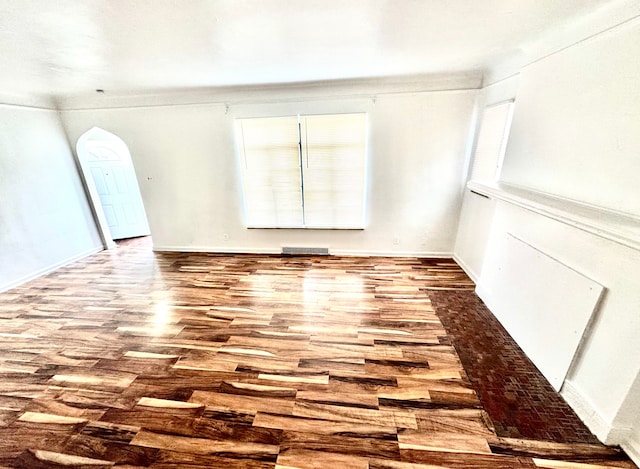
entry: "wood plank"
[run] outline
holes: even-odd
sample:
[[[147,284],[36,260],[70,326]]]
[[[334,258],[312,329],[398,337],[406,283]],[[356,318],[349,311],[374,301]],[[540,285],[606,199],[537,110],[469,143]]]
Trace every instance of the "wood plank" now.
[[[455,295],[473,285],[453,261],[414,258],[296,257],[186,253],[154,253],[144,239],[124,242],[114,251],[95,254],[0,296],[0,467],[112,467],[265,469],[310,468],[384,469],[501,468],[592,469],[606,467],[634,467],[621,451],[598,445],[498,437],[440,320],[441,308],[434,299],[444,292]]]

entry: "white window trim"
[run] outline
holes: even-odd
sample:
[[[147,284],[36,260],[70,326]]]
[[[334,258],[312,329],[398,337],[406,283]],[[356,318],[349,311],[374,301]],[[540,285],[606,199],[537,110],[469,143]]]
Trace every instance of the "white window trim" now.
[[[510,133],[515,105],[515,99],[510,99],[487,105],[482,112],[482,118],[477,130],[475,145],[472,162],[469,173],[469,180],[477,181],[494,182],[499,180],[501,175]],[[496,165],[494,165],[491,177],[484,177],[475,173],[482,172],[481,165],[486,165],[488,159],[488,155],[483,155],[478,153],[479,145],[482,140],[483,134],[483,126],[485,123],[486,113],[493,108],[505,105],[508,106],[507,112],[502,129],[501,139],[499,145],[498,153],[490,156],[491,160]]]

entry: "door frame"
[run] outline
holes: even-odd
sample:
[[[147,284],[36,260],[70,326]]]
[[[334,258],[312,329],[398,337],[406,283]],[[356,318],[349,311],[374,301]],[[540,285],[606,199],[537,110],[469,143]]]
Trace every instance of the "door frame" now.
[[[135,171],[129,150],[125,142],[118,136],[99,127],[94,126],[81,135],[76,144],[76,153],[82,177],[86,190],[89,202],[103,246],[107,250],[116,248],[117,246],[113,240],[95,182],[89,167],[88,160],[89,155],[85,148],[86,143],[89,138],[95,135],[104,135],[117,142],[118,146],[120,147],[122,159],[127,161]]]

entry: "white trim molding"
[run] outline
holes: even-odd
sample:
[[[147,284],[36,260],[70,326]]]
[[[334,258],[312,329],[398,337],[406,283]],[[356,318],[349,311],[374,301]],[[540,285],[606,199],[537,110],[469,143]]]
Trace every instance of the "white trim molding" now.
[[[49,96],[35,95],[19,95],[4,93],[0,93],[0,105],[7,106],[11,106],[27,108],[32,108],[42,110],[48,110],[55,111],[57,110],[53,99]]]
[[[330,249],[330,255],[347,256],[372,257],[406,257],[429,258],[444,258],[452,259],[453,253],[449,252],[439,252],[417,251],[398,251],[376,250],[368,250]]]
[[[631,429],[627,427],[615,427],[602,416],[597,410],[591,401],[574,385],[572,381],[568,379],[564,381],[560,394],[576,413],[594,435],[603,443],[607,445],[620,445],[625,441]]]
[[[640,442],[630,433],[625,440],[621,444],[622,449],[623,449],[636,465],[640,466]]]
[[[101,246],[92,248],[53,264],[26,275],[18,279],[0,286],[0,293],[4,292],[11,289],[19,286],[37,278],[52,272],[60,268],[84,258],[97,253],[103,250],[103,246]]]
[[[453,255],[453,259],[464,271],[471,280],[472,280],[477,286],[480,279],[480,275],[475,272],[458,256],[454,253]]]
[[[281,254],[281,248],[250,248],[252,249],[237,247],[205,246],[165,245],[153,245],[153,251],[158,252],[184,252],[207,253],[234,254]]]
[[[372,99],[377,96],[396,94],[408,94],[428,92],[443,92],[480,89],[482,85],[482,73],[475,71],[467,72],[440,74],[421,74],[395,77],[329,80],[263,85],[250,85],[207,87],[187,89],[169,89],[159,93],[153,90],[114,94],[97,94],[93,92],[84,94],[61,96],[56,99],[56,105],[59,110],[72,111],[96,109],[210,104],[231,105],[252,102],[278,102],[325,99],[328,92],[331,96]]]
[[[491,184],[471,181],[467,185],[468,189],[486,196],[510,203],[517,206],[611,241],[640,251],[640,218],[633,215],[615,211],[602,207],[596,206],[518,186],[502,183],[495,183]]]
[[[282,246],[270,248],[257,248],[210,246],[194,246],[172,245],[154,245],[152,249],[156,252],[196,252],[209,253],[232,254],[282,254]],[[405,257],[432,258],[453,259],[453,253],[449,252],[405,251],[367,250],[333,249],[329,248],[329,255],[343,256],[376,257]]]

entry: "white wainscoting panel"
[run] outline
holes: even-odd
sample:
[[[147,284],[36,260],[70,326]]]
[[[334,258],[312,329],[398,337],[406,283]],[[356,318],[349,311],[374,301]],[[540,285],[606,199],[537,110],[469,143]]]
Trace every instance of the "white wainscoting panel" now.
[[[489,249],[490,258],[485,263],[482,273],[482,286],[478,288],[478,293],[501,323],[556,390],[561,388],[586,328],[594,313],[604,290],[603,286],[588,278],[509,233],[503,233],[502,240],[497,240],[501,245],[499,249]]]

